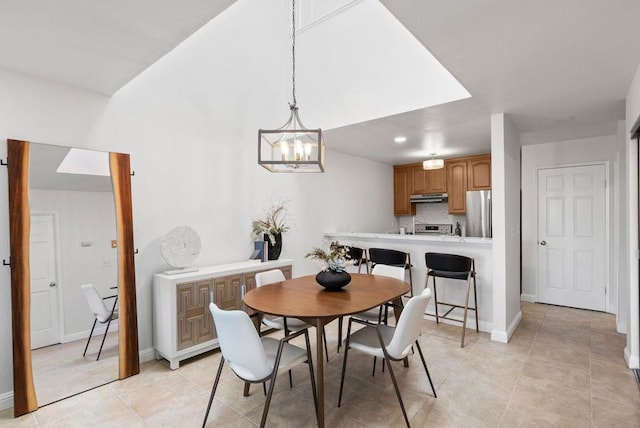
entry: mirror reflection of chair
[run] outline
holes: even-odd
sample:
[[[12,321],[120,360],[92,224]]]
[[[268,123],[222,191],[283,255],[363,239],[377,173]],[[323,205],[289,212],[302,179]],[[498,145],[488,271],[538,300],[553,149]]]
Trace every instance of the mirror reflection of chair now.
[[[251,319],[245,312],[237,310],[224,311],[218,308],[214,303],[210,303],[209,308],[212,314],[218,335],[220,349],[222,354],[202,426],[205,426],[217,388],[225,361],[228,361],[230,367],[236,376],[245,382],[245,395],[248,395],[248,384],[253,383],[263,383],[269,380],[269,388],[264,407],[260,426],[264,428],[278,372],[283,371],[289,371],[299,364],[307,362],[309,367],[309,372],[316,413],[318,405],[308,330],[304,329],[278,340],[268,337],[260,338]],[[289,341],[304,334],[306,349],[291,345]]]
[[[106,324],[106,328],[100,347],[96,360],[97,362],[99,360],[109,329],[112,320],[117,318],[117,313],[115,312],[118,296],[116,295],[105,297],[101,297],[94,284],[83,284],[81,288],[86,298],[90,308],[95,318],[94,322],[83,353],[83,356],[85,356],[95,328],[97,323]],[[113,305],[110,310],[106,305],[104,300],[114,299]]]
[[[476,276],[474,259],[464,256],[452,254],[435,253],[427,252],[425,258],[427,273],[425,284],[426,289],[428,286],[429,277],[433,277],[433,287],[435,314],[427,314],[435,317],[438,324],[440,318],[462,323],[462,327],[461,348],[464,344],[468,311],[471,310],[475,312],[476,332],[479,332],[478,321]],[[436,278],[441,278],[466,281],[466,290],[464,306],[456,304],[438,301],[436,285]],[[447,316],[456,308],[464,309],[463,319],[461,320]],[[471,286],[471,280],[473,280],[474,307],[469,307],[469,297]],[[439,315],[438,309],[438,305],[443,305],[451,308],[443,315]]]
[[[279,317],[270,319],[263,316],[262,323],[267,327],[279,330],[284,330],[285,336],[288,336],[290,332],[295,332],[312,327],[310,324],[296,318]],[[268,271],[260,272],[255,275],[256,288],[273,283],[285,281],[286,279],[284,275],[280,269],[274,269]],[[323,334],[326,358],[328,363],[328,352],[326,339],[326,335],[323,328]]]
[[[400,267],[404,268],[408,272],[411,288],[410,295],[413,296],[412,267],[410,253],[391,249],[373,248],[369,248],[367,257],[368,261],[372,268],[379,264]]]
[[[410,426],[403,402],[392,366],[390,361],[400,361],[409,356],[413,345],[417,348],[434,396],[437,397],[436,392],[429,373],[424,356],[418,341],[421,331],[424,312],[431,297],[430,289],[425,289],[422,294],[411,298],[404,309],[396,327],[380,324],[374,326],[352,317],[349,321],[346,339],[341,379],[338,406],[340,408],[349,350],[354,349],[369,355],[382,358],[386,363],[407,426]],[[363,328],[351,334],[352,322],[363,324]]]

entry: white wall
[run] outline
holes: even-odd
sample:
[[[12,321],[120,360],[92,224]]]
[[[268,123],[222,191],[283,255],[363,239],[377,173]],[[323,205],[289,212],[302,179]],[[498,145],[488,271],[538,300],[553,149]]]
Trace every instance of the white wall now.
[[[201,234],[202,252],[196,264],[205,265],[247,259],[252,249],[251,220],[260,216],[273,200],[288,199],[293,229],[285,234],[282,257],[294,258],[294,275],[317,271],[317,266],[301,258],[311,247],[322,244],[322,232],[339,229],[346,221],[359,230],[384,231],[393,217],[392,190],[392,167],[328,150],[325,174],[301,175],[290,174],[274,175],[257,166],[257,128],[281,125],[287,118],[288,83],[282,77],[287,71],[288,50],[273,53],[273,46],[288,44],[286,2],[265,2],[253,0],[236,3],[117,93],[111,99],[10,73],[0,71],[0,136],[71,146],[130,153],[135,175],[132,180],[135,245],[140,252],[136,257],[136,271],[140,349],[144,352],[152,348],[151,274],[167,268],[160,258],[160,239],[174,227],[185,224],[194,227]],[[10,311],[10,287],[1,287],[0,293],[0,368],[0,396],[12,390]],[[7,215],[0,217],[0,252],[5,259],[9,253]],[[8,213],[6,174],[0,174],[0,212]],[[0,270],[3,284],[9,284],[9,269]],[[6,158],[6,145],[0,144],[2,158]]]
[[[117,293],[109,288],[117,285],[117,249],[111,248],[111,240],[117,239],[116,234],[113,192],[91,192],[44,190],[30,189],[29,196],[31,212],[55,212],[57,219],[58,229],[56,239],[61,253],[57,254],[60,270],[58,274],[58,289],[62,299],[63,323],[62,340],[67,342],[69,337],[78,339],[78,333],[89,333],[94,319],[81,289],[82,284],[91,283],[95,285],[103,297]],[[82,246],[80,242],[91,242],[91,246]]]
[[[494,318],[491,339],[507,343],[522,318],[520,310],[520,136],[505,113],[491,115],[492,194],[493,228],[493,310]]]
[[[627,271],[626,257],[614,257],[622,243],[626,242],[626,232],[620,225],[620,214],[625,211],[616,201],[620,202],[616,197],[618,191],[624,190],[625,186],[620,184],[620,178],[625,172],[624,154],[617,135],[610,136],[597,137],[544,144],[523,146],[522,151],[522,256],[523,261],[522,266],[523,300],[535,301],[537,291],[537,274],[536,270],[538,217],[537,212],[537,172],[539,168],[566,165],[597,162],[608,162],[609,167],[609,211],[606,216],[610,219],[609,230],[610,242],[608,283],[609,281],[608,306],[613,313],[617,313],[619,296],[616,272],[620,270]],[[620,330],[624,329],[624,319],[620,319]],[[624,290],[621,295],[625,295]]]
[[[628,235],[629,239],[627,251],[629,255],[629,287],[628,302],[629,312],[627,326],[627,346],[625,350],[625,358],[630,368],[640,368],[640,298],[639,283],[640,279],[638,273],[639,268],[638,261],[639,252],[638,233],[638,143],[629,138],[632,127],[640,118],[640,67],[638,67],[626,98],[626,131],[625,136],[628,174],[627,179],[627,207]]]

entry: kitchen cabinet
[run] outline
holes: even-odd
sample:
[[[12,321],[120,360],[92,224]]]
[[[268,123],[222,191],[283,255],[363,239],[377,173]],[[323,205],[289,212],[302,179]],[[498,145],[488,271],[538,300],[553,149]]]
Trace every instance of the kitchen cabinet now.
[[[446,174],[444,168],[433,170],[424,170],[421,162],[418,164],[411,164],[411,175],[412,179],[411,194],[423,194],[446,193]]]
[[[413,169],[413,165],[400,165],[398,166],[394,166],[394,215],[398,216],[405,215],[415,215],[416,211],[415,204],[410,204],[410,196],[412,193]]]
[[[172,275],[162,274],[155,274],[153,280],[153,344],[156,359],[164,358],[169,361],[171,370],[178,369],[180,361],[218,347],[218,342],[214,323],[208,307],[211,299],[224,310],[239,309],[248,310],[242,300],[242,290],[255,288],[255,276],[257,272],[278,268],[282,270],[286,278],[291,278],[292,269],[290,260],[279,260],[260,263],[252,262],[244,262],[198,268],[198,271]]]
[[[463,214],[465,213],[467,182],[467,164],[466,160],[457,160],[453,159],[445,162],[445,167],[447,175],[448,203],[448,210],[449,214]]]
[[[486,155],[484,156],[477,156],[470,158],[467,162],[467,169],[468,183],[467,190],[491,190],[491,155]]]
[[[491,155],[481,155],[445,160],[445,168],[433,170],[423,170],[422,163],[407,164],[394,166],[394,216],[416,215],[416,205],[410,203],[410,195],[418,194],[448,193],[448,214],[466,214],[466,190],[491,190]]]

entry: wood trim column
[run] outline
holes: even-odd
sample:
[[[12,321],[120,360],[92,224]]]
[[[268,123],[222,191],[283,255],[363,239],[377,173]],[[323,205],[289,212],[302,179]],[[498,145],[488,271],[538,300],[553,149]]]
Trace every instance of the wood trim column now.
[[[31,352],[30,321],[30,285],[29,250],[30,234],[29,179],[29,163],[30,143],[26,141],[12,140],[7,140],[9,211],[10,235],[11,285],[12,317],[13,357],[14,411],[15,418],[38,408],[33,379]]]
[[[119,378],[123,379],[139,373],[140,369],[137,318],[137,308],[135,284],[135,271],[131,188],[130,163],[130,158],[128,154],[112,153],[110,155],[110,168],[113,186],[116,217],[118,252],[118,284],[119,306]]]

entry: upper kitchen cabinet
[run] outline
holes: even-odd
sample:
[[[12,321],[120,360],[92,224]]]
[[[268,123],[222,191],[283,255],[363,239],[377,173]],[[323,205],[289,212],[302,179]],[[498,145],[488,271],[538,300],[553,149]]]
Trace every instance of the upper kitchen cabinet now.
[[[466,210],[467,172],[467,164],[466,160],[461,160],[454,159],[445,161],[445,168],[447,176],[448,204],[448,208],[449,214],[464,214]]]
[[[421,162],[417,164],[406,165],[412,169],[411,175],[412,183],[411,194],[423,194],[446,193],[446,174],[444,169],[430,170],[424,170]]]
[[[412,194],[413,170],[413,165],[398,165],[394,167],[394,215],[415,215],[416,209],[415,204],[410,204],[410,195]]]
[[[470,158],[467,162],[467,167],[468,185],[467,190],[473,191],[478,190],[491,190],[491,155],[485,155],[483,156],[477,156]]]

